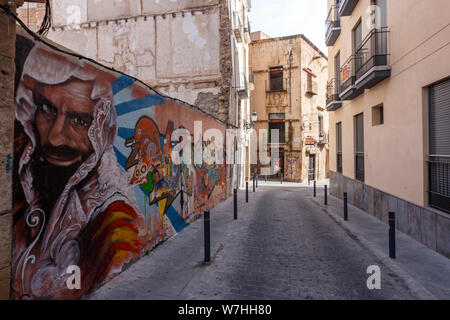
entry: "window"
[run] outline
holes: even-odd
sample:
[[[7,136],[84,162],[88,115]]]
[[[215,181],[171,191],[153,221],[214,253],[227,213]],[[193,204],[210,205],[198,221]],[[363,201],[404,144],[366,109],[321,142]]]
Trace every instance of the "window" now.
[[[285,143],[285,113],[269,113],[269,139],[270,143]],[[276,139],[271,134],[272,130],[278,130],[279,137],[279,141],[272,141],[272,138]]]
[[[337,150],[337,172],[341,173],[343,172],[342,167],[342,123],[340,122],[336,124],[336,130],[337,144],[336,142]]]
[[[375,126],[384,124],[384,112],[383,105],[379,105],[379,106],[372,107],[372,125]]]
[[[429,184],[428,189],[430,206],[446,212],[450,213],[450,119],[450,80],[445,81],[429,87],[429,157],[428,161],[429,171]]]
[[[270,91],[276,91],[283,90],[285,89],[283,85],[283,67],[271,67],[270,69],[269,67],[269,72],[270,80],[269,78],[270,86]]]
[[[365,178],[364,159],[364,131],[363,116],[363,112],[355,117],[355,176],[357,180],[364,182]]]

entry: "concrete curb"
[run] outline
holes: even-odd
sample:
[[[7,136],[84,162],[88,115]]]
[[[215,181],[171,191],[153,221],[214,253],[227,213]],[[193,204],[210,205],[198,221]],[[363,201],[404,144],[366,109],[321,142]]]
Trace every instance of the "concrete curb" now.
[[[395,260],[391,259],[363,236],[355,231],[355,229],[348,224],[345,223],[344,219],[332,211],[330,204],[326,207],[319,202],[319,198],[310,198],[316,204],[333,219],[334,222],[338,225],[348,234],[357,241],[365,248],[367,249],[375,256],[386,266],[403,280],[411,292],[421,300],[438,300],[438,298],[425,288],[408,273],[395,262]],[[347,209],[355,209],[355,207],[349,204]],[[338,200],[335,197],[328,195],[329,200],[331,198]]]

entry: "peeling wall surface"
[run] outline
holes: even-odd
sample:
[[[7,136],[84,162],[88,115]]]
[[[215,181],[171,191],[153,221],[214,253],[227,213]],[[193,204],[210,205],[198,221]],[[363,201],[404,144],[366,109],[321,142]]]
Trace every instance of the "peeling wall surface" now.
[[[221,39],[220,31],[226,21],[221,18],[228,11],[221,8],[227,6],[226,1],[212,0],[127,0],[65,0],[63,1],[53,1],[53,17],[52,30],[48,33],[48,38],[72,50],[130,75],[137,77],[160,92],[193,104],[197,102],[200,94],[210,94],[221,96],[224,101],[215,104],[214,108],[220,105],[220,110],[214,113],[223,121],[228,121],[228,93],[231,75],[221,63],[221,58],[229,46],[229,39]],[[205,112],[213,112],[208,105],[204,103]]]
[[[201,164],[175,164],[172,152],[182,140],[173,138],[177,128],[184,128],[194,134],[194,121],[202,121],[201,133],[214,129],[225,136],[226,125],[189,105],[157,94],[149,88],[129,77],[58,51],[19,32],[17,36],[14,163],[13,172],[13,220],[12,299],[76,299],[88,294],[160,242],[179,232],[201,213],[226,197],[231,183],[231,166],[205,163],[205,153]],[[225,147],[206,141],[192,148],[208,149],[211,155],[224,154]],[[68,282],[73,266],[79,268],[81,276],[81,287],[69,289]],[[139,59],[139,50],[132,50],[135,59]],[[113,55],[104,58],[114,59]]]

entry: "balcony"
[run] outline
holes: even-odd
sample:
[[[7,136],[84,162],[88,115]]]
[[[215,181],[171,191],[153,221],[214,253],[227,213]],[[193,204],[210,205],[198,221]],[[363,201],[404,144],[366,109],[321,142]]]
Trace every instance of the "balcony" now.
[[[363,41],[361,45],[355,53],[355,74],[356,78],[355,85],[358,90],[370,89],[380,82],[391,76],[391,68],[389,64],[388,35],[388,31],[386,27],[379,29],[373,29]]]
[[[327,46],[333,46],[335,43],[340,34],[341,30],[340,23],[340,18],[337,8],[338,10],[337,6],[332,6],[330,9],[328,16],[326,20],[326,33],[325,37]]]
[[[242,42],[243,38],[243,30],[242,26],[239,12],[234,12],[233,26],[234,30],[235,37],[238,43]]]
[[[308,95],[317,95],[318,93],[318,84],[317,82],[312,80],[312,77],[308,77],[308,79],[306,83],[305,84],[305,94]]]
[[[338,11],[340,16],[350,16],[358,3],[359,0],[340,0],[338,4]]]
[[[249,90],[247,77],[245,73],[240,73],[239,76],[239,81],[237,87],[237,92],[240,99],[248,99],[249,97]]]
[[[354,70],[355,62],[355,58],[353,54],[343,65],[340,70],[340,92],[339,97],[343,100],[351,100],[355,98],[364,92],[364,89],[357,89],[355,84],[356,80],[356,76]]]
[[[339,96],[339,90],[338,85],[336,79],[332,79],[332,80],[328,82],[327,86],[326,105],[327,111],[334,111],[342,107],[342,102]]]

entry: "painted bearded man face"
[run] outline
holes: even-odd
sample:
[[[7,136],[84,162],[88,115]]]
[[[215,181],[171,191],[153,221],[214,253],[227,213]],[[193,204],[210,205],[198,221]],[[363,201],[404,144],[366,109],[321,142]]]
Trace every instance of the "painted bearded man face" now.
[[[80,80],[72,78],[61,84],[55,85],[44,85],[29,78],[25,79],[26,85],[33,89],[33,98],[37,107],[36,111],[35,122],[36,130],[38,134],[38,139],[37,143],[40,154],[50,165],[61,167],[67,167],[82,163],[93,151],[91,143],[88,137],[88,131],[93,120],[94,102],[90,98],[93,87],[93,82]]]

